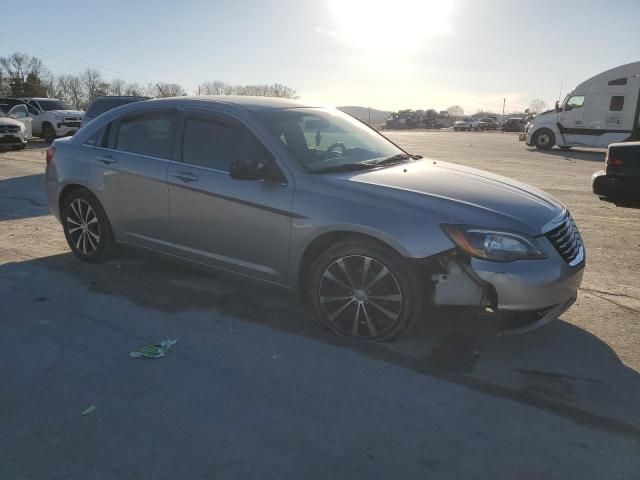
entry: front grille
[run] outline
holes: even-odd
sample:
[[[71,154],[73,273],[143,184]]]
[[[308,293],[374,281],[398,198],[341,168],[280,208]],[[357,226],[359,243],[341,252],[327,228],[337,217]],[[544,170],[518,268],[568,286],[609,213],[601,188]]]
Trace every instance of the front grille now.
[[[61,125],[69,127],[75,127],[79,128],[81,126],[81,122],[77,121],[72,122],[70,121],[66,121]]]
[[[13,133],[17,133],[19,130],[19,126],[13,125],[0,125],[0,134]]]
[[[571,266],[576,266],[584,261],[584,246],[578,229],[574,221],[570,215],[568,215],[561,225],[546,233],[546,236],[563,259]]]

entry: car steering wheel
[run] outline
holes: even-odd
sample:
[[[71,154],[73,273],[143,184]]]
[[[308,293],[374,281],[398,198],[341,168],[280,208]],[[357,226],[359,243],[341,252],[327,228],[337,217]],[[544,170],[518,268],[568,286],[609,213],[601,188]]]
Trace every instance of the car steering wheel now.
[[[333,152],[335,149],[340,148],[341,150],[341,156],[344,156],[346,152],[346,148],[344,144],[341,142],[336,142],[327,148],[325,152],[327,155]]]

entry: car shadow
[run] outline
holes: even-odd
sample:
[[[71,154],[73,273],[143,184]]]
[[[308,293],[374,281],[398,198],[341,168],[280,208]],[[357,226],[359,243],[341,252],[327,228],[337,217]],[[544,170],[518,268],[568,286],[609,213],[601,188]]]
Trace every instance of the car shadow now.
[[[137,250],[121,250],[114,259],[98,266],[78,261],[71,253],[0,265],[0,278],[20,275],[19,271],[31,268],[61,273],[76,285],[86,288],[87,292],[120,298],[142,307],[172,314],[193,311],[212,311],[213,316],[251,322],[357,352],[370,358],[479,391],[498,398],[504,398],[542,409],[576,422],[604,430],[627,434],[640,440],[640,418],[629,409],[633,398],[640,398],[640,377],[636,371],[624,365],[608,345],[592,334],[570,323],[558,320],[540,330],[521,336],[499,338],[478,330],[478,319],[466,312],[447,309],[433,309],[425,312],[425,321],[394,343],[376,343],[360,342],[334,336],[316,322],[309,308],[286,292],[220,274],[189,268]],[[49,291],[34,292],[34,302],[48,301]]]
[[[0,179],[0,221],[10,220],[42,216],[50,214],[46,201],[46,196],[44,190],[44,173],[36,174]]]
[[[533,148],[529,148],[529,151],[540,153],[545,155],[559,157],[568,160],[577,160],[597,162],[604,162],[606,151],[597,149],[583,149],[573,148],[564,150],[557,148],[553,148],[549,150],[540,150]]]

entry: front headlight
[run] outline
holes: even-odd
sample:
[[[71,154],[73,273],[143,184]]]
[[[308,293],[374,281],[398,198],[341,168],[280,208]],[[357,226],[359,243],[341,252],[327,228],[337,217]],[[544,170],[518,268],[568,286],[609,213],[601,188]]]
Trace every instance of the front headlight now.
[[[26,127],[25,125],[21,123],[19,126],[19,131],[23,132],[26,131]]]
[[[546,255],[538,245],[534,239],[523,234],[455,224],[444,224],[440,226],[453,242],[466,253],[476,258],[502,262],[508,262],[521,259],[539,259],[546,258]]]

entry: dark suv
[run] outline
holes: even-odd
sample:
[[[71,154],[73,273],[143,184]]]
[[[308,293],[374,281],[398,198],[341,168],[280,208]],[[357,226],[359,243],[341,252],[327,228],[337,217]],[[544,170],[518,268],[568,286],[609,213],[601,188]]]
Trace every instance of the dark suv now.
[[[108,111],[117,107],[131,103],[150,99],[150,97],[140,96],[101,96],[103,97],[98,97],[91,101],[87,107],[83,118],[82,127],[98,116]]]
[[[0,97],[0,111],[1,111],[5,114],[7,114],[15,105],[24,104],[25,102],[17,98],[7,97]]]
[[[526,123],[525,119],[519,118],[508,118],[502,126],[502,131],[507,132],[524,132]]]

